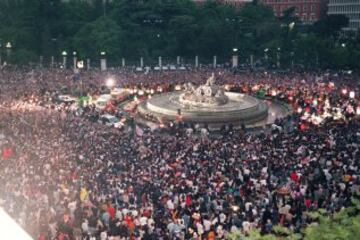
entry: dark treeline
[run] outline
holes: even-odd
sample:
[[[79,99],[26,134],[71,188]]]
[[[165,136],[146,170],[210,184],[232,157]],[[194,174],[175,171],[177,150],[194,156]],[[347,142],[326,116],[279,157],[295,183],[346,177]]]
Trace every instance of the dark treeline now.
[[[339,68],[360,68],[360,42],[358,37],[346,37],[338,31],[347,24],[347,19],[342,16],[327,17],[311,26],[302,24],[294,15],[294,9],[288,9],[280,20],[275,17],[271,8],[255,3],[251,3],[240,9],[210,1],[202,5],[197,5],[189,0],[116,0],[112,1],[94,0],[90,1],[78,0],[0,0],[0,40],[2,57],[19,64],[38,61],[40,55],[47,59],[54,55],[58,60],[65,49],[69,53],[76,51],[80,58],[98,59],[101,51],[106,51],[108,59],[114,63],[119,63],[121,58],[138,59],[141,55],[146,60],[155,60],[159,55],[172,60],[179,56],[190,59],[197,55],[205,61],[210,61],[215,54],[220,62],[228,61],[235,47],[242,63],[248,60],[254,54],[254,59],[268,65],[275,65],[279,57],[282,67],[300,64],[306,67]],[[11,53],[5,46],[9,41],[12,45]]]

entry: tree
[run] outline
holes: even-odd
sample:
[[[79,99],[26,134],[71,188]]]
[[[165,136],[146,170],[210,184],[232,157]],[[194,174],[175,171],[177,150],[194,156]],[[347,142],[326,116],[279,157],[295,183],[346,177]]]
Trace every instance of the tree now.
[[[275,17],[271,8],[255,1],[239,9],[229,4],[221,4],[220,1],[212,0],[200,5],[195,4],[193,0],[118,0],[114,1],[94,0],[90,1],[78,0],[63,1],[59,0],[13,0],[11,1],[0,1],[0,43],[4,46],[7,42],[11,42],[15,50],[25,50],[28,56],[44,56],[46,61],[51,56],[59,56],[62,50],[72,51],[76,50],[80,57],[98,58],[99,51],[106,51],[110,60],[119,61],[121,57],[126,57],[128,62],[143,56],[147,62],[161,56],[173,59],[177,56],[192,58],[198,54],[203,61],[210,61],[213,55],[217,55],[219,62],[229,61],[233,48],[238,48],[241,62],[253,55],[258,59],[264,58],[264,50],[268,48],[267,57],[274,64],[277,60],[277,49],[281,48],[281,63],[283,67],[290,67],[293,59],[297,63],[326,68],[360,68],[359,58],[360,50],[359,41],[344,37],[340,40],[339,30],[348,24],[348,19],[340,15],[331,15],[319,21],[312,27],[302,27],[301,21],[295,17],[293,8],[285,10],[282,18]],[[345,41],[347,48],[338,47]]]
[[[316,219],[317,224],[313,224],[306,228],[304,232],[306,240],[329,240],[336,239],[340,240],[355,239],[359,238],[360,234],[360,200],[356,198],[352,199],[353,206],[344,209],[337,213],[330,215],[324,210],[320,210],[317,212],[309,214],[315,221]]]
[[[95,57],[101,53],[99,52],[105,51],[107,55],[110,59],[119,59],[121,56],[121,50],[125,47],[121,45],[122,41],[122,31],[116,22],[105,16],[101,17],[95,21],[87,24],[77,33],[74,39],[74,45],[75,49],[79,50],[86,57]]]
[[[315,23],[313,27],[313,31],[321,36],[326,37],[336,37],[340,30],[348,25],[349,21],[349,19],[344,15],[327,15],[325,18],[320,20]]]
[[[261,235],[259,229],[255,229],[248,234],[244,234],[240,232],[231,233],[228,239],[235,240],[268,240],[289,239],[294,240],[298,239],[313,240],[337,240],[358,239],[360,235],[360,201],[358,197],[352,198],[352,206],[351,206],[333,214],[329,214],[325,209],[321,209],[315,212],[309,213],[309,215],[314,222],[308,226],[301,233],[294,233],[290,230],[284,227],[278,226],[274,226],[272,234]]]

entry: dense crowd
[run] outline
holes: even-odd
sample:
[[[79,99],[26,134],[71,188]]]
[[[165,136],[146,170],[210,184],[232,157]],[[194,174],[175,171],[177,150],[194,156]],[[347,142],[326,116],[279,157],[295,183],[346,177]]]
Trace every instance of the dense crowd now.
[[[296,231],[310,223],[308,212],[322,208],[331,213],[351,205],[351,199],[359,190],[360,122],[356,114],[360,114],[358,76],[328,73],[302,73],[298,72],[278,73],[251,72],[235,73],[229,70],[216,69],[218,83],[226,85],[233,90],[253,94],[261,87],[270,96],[293,106],[294,112],[289,118],[276,122],[276,127],[269,130],[251,132],[225,127],[221,133],[211,134],[206,138],[189,130],[190,126],[181,124],[170,134],[158,134],[145,129],[141,135],[126,134],[76,115],[64,107],[54,106],[53,98],[63,89],[79,89],[79,84],[70,71],[37,69],[1,69],[0,74],[0,206],[7,212],[36,239],[225,239],[230,232],[239,231],[246,233],[258,227],[264,233],[271,232],[277,223]],[[109,76],[114,77],[120,86],[131,88],[156,88],[160,85],[164,91],[172,90],[175,85],[190,82],[201,84],[214,70],[210,69],[200,69],[181,72],[135,73],[129,70],[116,70],[104,73],[93,71],[80,73],[85,92],[96,94]],[[308,121],[308,116],[327,116],[320,122]],[[352,90],[356,96],[348,97]]]

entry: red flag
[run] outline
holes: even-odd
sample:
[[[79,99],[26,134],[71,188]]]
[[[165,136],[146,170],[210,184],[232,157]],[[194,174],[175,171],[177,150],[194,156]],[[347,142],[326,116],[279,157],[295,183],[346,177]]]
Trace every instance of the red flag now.
[[[12,157],[13,156],[13,152],[11,148],[5,148],[2,153],[2,157],[5,161],[6,160]]]

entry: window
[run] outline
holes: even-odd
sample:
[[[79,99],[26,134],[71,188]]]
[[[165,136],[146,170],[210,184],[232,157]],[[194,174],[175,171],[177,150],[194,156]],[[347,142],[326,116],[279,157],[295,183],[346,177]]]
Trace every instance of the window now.
[[[313,3],[311,6],[311,12],[315,12],[316,7]]]

